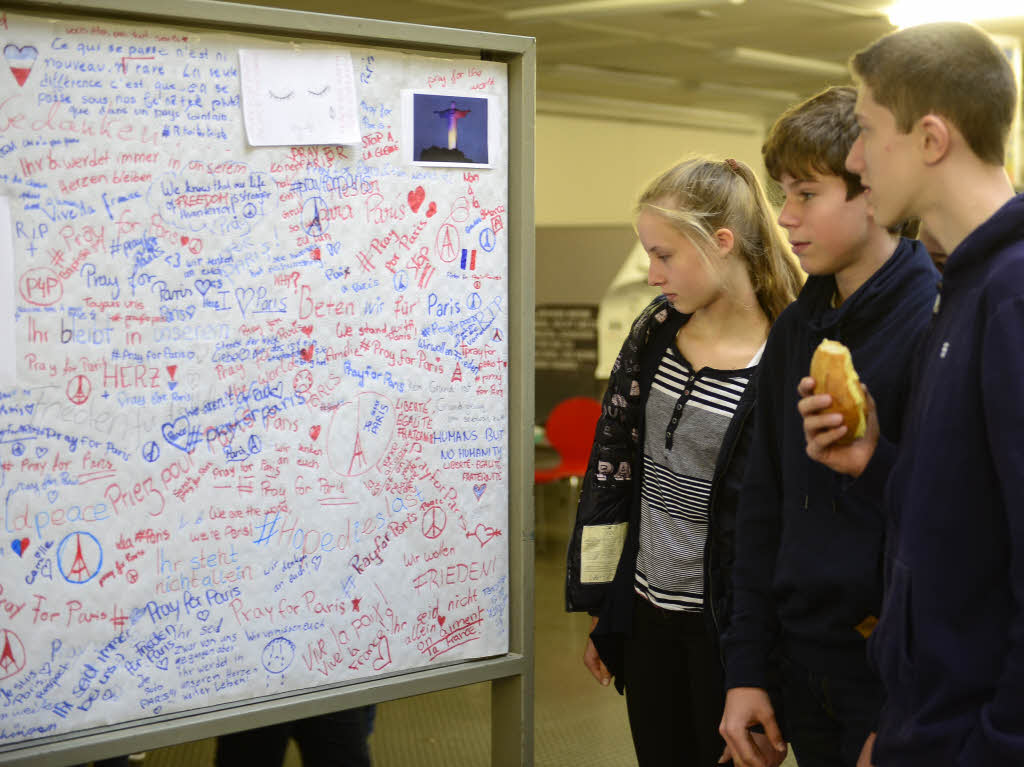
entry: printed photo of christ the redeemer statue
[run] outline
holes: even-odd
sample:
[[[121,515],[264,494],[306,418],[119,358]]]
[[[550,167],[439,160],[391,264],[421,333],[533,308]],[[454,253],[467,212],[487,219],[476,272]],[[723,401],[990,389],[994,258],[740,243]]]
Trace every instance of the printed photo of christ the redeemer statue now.
[[[448,150],[454,150],[457,146],[457,128],[458,120],[466,117],[472,111],[468,109],[457,109],[455,100],[451,100],[449,108],[442,110],[435,110],[435,113],[447,120],[448,130]]]
[[[413,98],[413,162],[433,164],[461,164],[484,165],[489,164],[488,129],[488,99],[477,97],[460,97],[447,94],[434,94],[414,93]]]

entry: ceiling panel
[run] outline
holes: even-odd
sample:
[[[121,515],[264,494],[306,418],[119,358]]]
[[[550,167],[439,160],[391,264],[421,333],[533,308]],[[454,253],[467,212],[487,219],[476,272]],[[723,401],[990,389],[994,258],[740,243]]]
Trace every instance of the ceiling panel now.
[[[836,82],[849,82],[845,69],[849,56],[892,28],[880,9],[886,2],[813,0],[749,0],[735,5],[711,0],[694,8],[599,15],[574,12],[551,17],[517,20],[506,18],[506,12],[555,5],[537,0],[355,0],[339,3],[334,0],[269,0],[282,7],[396,21],[532,36],[537,39],[538,93],[571,94],[593,98],[615,98],[638,102],[741,112],[769,119],[777,115],[792,97],[804,97]],[[777,64],[736,62],[729,53],[737,47],[816,60],[832,67],[830,72],[802,72]],[[983,25],[991,32],[1021,37],[1024,33],[1024,18]],[[268,4],[268,0],[256,0],[252,4]]]

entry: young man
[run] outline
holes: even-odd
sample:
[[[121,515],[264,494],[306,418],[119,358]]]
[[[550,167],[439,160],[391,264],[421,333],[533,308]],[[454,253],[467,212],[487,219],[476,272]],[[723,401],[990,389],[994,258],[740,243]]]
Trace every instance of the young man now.
[[[723,639],[728,693],[721,728],[736,765],[761,767],[777,763],[784,747],[768,690],[780,686],[787,736],[800,763],[817,767],[854,767],[876,723],[882,700],[880,681],[866,666],[865,639],[881,607],[884,522],[880,499],[862,493],[856,484],[808,458],[797,401],[797,383],[808,374],[813,349],[825,338],[841,341],[851,349],[855,366],[876,396],[884,434],[898,441],[912,349],[928,322],[938,275],[921,243],[899,237],[876,223],[858,178],[844,169],[845,158],[858,133],[854,115],[856,91],[848,86],[829,89],[786,112],[772,128],[762,151],[769,174],[781,183],[786,199],[778,219],[809,278],[796,301],[780,315],[768,338],[760,376],[753,445],[737,514],[733,620]],[[761,724],[769,738],[755,736],[748,728]]]
[[[857,118],[862,131],[848,158],[847,167],[860,174],[879,222],[888,223],[916,214],[949,254],[930,328],[917,351],[911,395],[898,451],[878,432],[869,408],[868,435],[844,448],[833,443],[845,430],[821,410],[830,399],[811,395],[812,380],[800,384],[808,453],[832,468],[858,478],[854,484],[884,492],[890,525],[886,562],[886,593],[882,616],[869,647],[887,693],[873,753],[874,763],[883,767],[1024,765],[1024,396],[1024,198],[1014,195],[1002,163],[1015,106],[1015,83],[1005,56],[983,32],[969,25],[947,23],[908,28],[881,39],[851,59],[859,87]]]

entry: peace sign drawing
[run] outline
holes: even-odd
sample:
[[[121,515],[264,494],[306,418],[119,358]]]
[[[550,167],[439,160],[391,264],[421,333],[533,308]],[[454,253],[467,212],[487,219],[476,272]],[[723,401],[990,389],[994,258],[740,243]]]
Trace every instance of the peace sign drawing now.
[[[437,502],[432,502],[421,507],[422,520],[421,525],[424,536],[429,539],[437,539],[443,533],[446,526],[447,516],[442,506]]]

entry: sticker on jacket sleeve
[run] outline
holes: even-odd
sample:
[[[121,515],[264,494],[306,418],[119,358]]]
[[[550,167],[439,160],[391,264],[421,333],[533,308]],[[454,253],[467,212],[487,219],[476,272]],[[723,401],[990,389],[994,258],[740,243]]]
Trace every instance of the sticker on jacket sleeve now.
[[[623,522],[617,524],[584,526],[581,544],[581,583],[606,583],[613,580],[623,548],[628,523]]]

